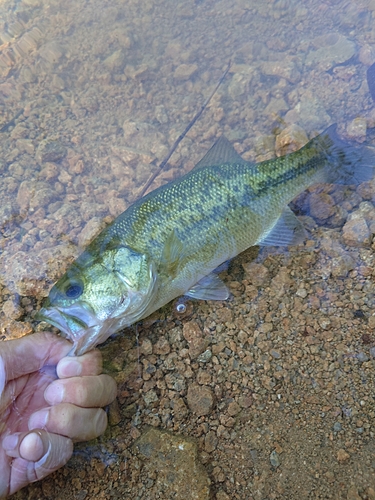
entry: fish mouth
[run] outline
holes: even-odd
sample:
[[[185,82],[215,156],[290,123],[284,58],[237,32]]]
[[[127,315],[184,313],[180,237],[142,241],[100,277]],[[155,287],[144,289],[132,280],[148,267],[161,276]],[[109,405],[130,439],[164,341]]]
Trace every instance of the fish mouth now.
[[[74,346],[68,355],[79,355],[83,354],[95,346],[98,333],[102,328],[102,322],[96,316],[93,310],[85,304],[77,303],[70,306],[64,307],[42,307],[35,316],[35,319],[39,321],[46,321],[60,330],[63,337],[73,342]]]

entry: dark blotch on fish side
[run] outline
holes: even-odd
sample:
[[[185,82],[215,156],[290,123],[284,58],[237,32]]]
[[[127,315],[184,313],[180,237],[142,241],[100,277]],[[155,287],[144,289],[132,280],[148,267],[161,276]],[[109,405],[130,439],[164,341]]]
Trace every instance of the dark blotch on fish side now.
[[[367,73],[367,81],[369,89],[371,95],[373,100],[375,101],[375,63],[368,68]]]

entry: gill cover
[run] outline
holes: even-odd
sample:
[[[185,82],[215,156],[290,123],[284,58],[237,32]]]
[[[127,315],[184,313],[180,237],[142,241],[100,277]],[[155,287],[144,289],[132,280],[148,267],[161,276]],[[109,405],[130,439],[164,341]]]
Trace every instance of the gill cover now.
[[[104,341],[113,333],[123,327],[129,326],[142,317],[153,295],[156,281],[154,269],[147,256],[123,245],[118,245],[107,249],[96,258],[87,250],[76,260],[61,279],[52,288],[44,306],[37,315],[37,319],[46,321],[60,329],[65,337],[71,340],[74,344],[71,354],[81,355]]]

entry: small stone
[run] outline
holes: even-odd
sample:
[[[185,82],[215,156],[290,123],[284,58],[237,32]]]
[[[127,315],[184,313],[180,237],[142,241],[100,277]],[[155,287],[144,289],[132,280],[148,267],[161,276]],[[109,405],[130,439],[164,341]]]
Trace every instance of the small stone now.
[[[230,416],[234,416],[238,414],[241,410],[241,408],[239,404],[236,401],[232,401],[228,406],[228,413]]]
[[[368,226],[364,218],[354,218],[345,223],[343,230],[343,239],[346,245],[356,247],[369,247],[371,242],[371,234]]]
[[[251,262],[242,264],[244,270],[246,275],[246,277],[249,281],[251,283],[255,286],[264,286],[268,283],[269,279],[269,271],[264,265],[255,263]]]
[[[281,355],[279,351],[272,349],[270,351],[271,356],[276,359],[280,359],[281,357]]]
[[[308,142],[308,138],[305,131],[299,125],[293,124],[285,128],[281,133],[276,136],[276,153],[279,157],[298,150],[302,147]]]
[[[216,500],[230,500],[230,498],[223,490],[219,490],[216,494]]]
[[[153,347],[153,352],[156,354],[161,354],[161,355],[165,354],[169,354],[171,349],[167,339],[164,337],[160,337]]]
[[[189,345],[189,354],[192,359],[194,359],[205,351],[209,343],[208,338],[204,337],[201,329],[197,322],[193,321],[184,324],[183,329],[183,336],[187,341]]]
[[[14,300],[10,299],[6,301],[5,301],[2,308],[4,314],[7,319],[13,319],[13,320],[17,319],[21,317],[23,313],[23,310],[20,305],[15,302]]]
[[[350,455],[343,449],[339,449],[337,453],[337,458],[338,462],[342,463],[347,461],[350,459]]]
[[[206,363],[212,358],[212,353],[210,349],[206,349],[206,351],[205,351],[197,357],[197,361],[199,362]]]
[[[333,198],[327,193],[322,192],[320,193],[312,193],[309,199],[310,214],[314,218],[323,221],[331,217],[335,214],[335,206],[336,204]]]
[[[347,495],[347,500],[361,500],[362,498],[359,494],[357,488],[353,485],[351,485],[348,490]]]
[[[218,439],[215,432],[214,431],[210,431],[206,434],[204,442],[205,450],[208,453],[210,453],[215,450],[218,442]]]
[[[366,140],[367,124],[366,119],[361,117],[358,117],[353,120],[348,124],[347,129],[347,133],[348,137],[350,140],[354,140],[361,143],[365,141]]]
[[[187,394],[187,402],[189,407],[192,412],[198,416],[208,415],[212,411],[214,404],[214,397],[212,392],[210,388],[206,386],[201,386],[195,383],[194,383],[189,386]]]
[[[333,426],[333,428],[334,432],[338,432],[342,430],[342,426],[340,422],[335,422]]]
[[[278,467],[279,467],[281,462],[280,461],[278,454],[276,451],[277,450],[273,450],[270,455],[270,461],[272,466],[277,468]]]
[[[357,357],[358,361],[362,362],[361,363],[365,362],[369,360],[369,358],[366,354],[366,353],[362,351],[358,353],[356,357]]]
[[[331,272],[332,276],[337,277],[345,277],[348,275],[349,271],[355,268],[356,264],[355,260],[348,254],[343,255],[332,259],[329,265]]]
[[[100,232],[103,228],[104,230],[105,224],[101,218],[97,217],[93,217],[85,226],[80,233],[78,237],[78,243],[81,248],[86,247]]]
[[[39,145],[36,154],[36,156],[40,162],[50,162],[57,163],[61,161],[65,157],[67,153],[67,148],[62,144],[58,141],[54,140],[47,140],[42,141]]]
[[[175,78],[179,80],[189,80],[194,74],[198,70],[198,66],[195,64],[180,64],[182,65],[178,66],[174,72],[174,78]]]
[[[297,288],[296,295],[302,298],[305,298],[307,296],[307,292],[306,289],[302,288],[299,288],[298,290]]]
[[[154,390],[150,390],[145,394],[144,393],[143,398],[147,406],[148,406],[152,403],[158,401],[159,398]]]

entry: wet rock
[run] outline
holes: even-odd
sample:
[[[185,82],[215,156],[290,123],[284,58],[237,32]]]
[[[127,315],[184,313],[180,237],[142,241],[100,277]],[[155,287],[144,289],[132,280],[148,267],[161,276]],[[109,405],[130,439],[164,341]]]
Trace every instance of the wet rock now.
[[[305,131],[302,128],[295,124],[292,124],[286,128],[279,134],[276,137],[276,152],[277,156],[283,156],[287,154],[298,150],[302,147],[308,142],[308,138]]]
[[[212,392],[210,388],[206,386],[201,386],[195,383],[194,383],[189,386],[187,394],[187,402],[189,407],[192,412],[198,416],[208,415],[212,411],[214,404],[214,397]]]
[[[371,243],[371,234],[368,226],[364,218],[354,218],[345,223],[343,230],[343,239],[346,245],[356,247],[369,247]]]
[[[361,117],[359,117],[354,119],[348,124],[347,129],[347,134],[349,139],[354,140],[361,143],[365,141],[366,140],[367,124],[366,119]]]
[[[299,71],[296,66],[295,62],[291,58],[287,57],[280,61],[266,61],[261,64],[261,71],[266,75],[273,76],[277,76],[285,79],[292,83],[295,83],[300,80],[301,75]]]
[[[277,116],[284,113],[285,112],[289,109],[289,105],[287,104],[283,98],[271,98],[270,102],[269,102],[264,111],[265,114],[270,115]]]
[[[6,301],[5,301],[2,308],[4,314],[6,318],[11,319],[17,319],[21,317],[23,313],[23,310],[21,306],[15,301],[11,299],[10,299]]]
[[[169,354],[171,350],[170,345],[168,341],[165,337],[161,337],[155,344],[153,347],[153,352],[156,354],[164,355],[165,354]]]
[[[232,99],[237,99],[244,94],[248,93],[251,79],[251,75],[247,74],[239,73],[235,73],[231,79],[228,86],[228,92]]]
[[[37,149],[36,156],[39,162],[48,162],[57,163],[61,161],[65,157],[67,153],[67,148],[60,142],[56,140],[52,140],[46,139],[40,143]]]
[[[181,64],[175,69],[174,73],[174,77],[178,80],[188,80],[195,74],[199,67],[195,64]]]
[[[356,264],[355,260],[349,254],[345,254],[338,257],[333,258],[329,265],[332,276],[337,277],[342,277],[340,278],[346,277],[351,270],[355,268]]]
[[[262,264],[251,262],[242,264],[244,270],[246,274],[246,278],[255,286],[266,286],[269,281],[269,270]]]
[[[322,103],[311,91],[307,90],[301,97],[296,106],[285,114],[285,121],[292,124],[297,123],[306,130],[318,130],[332,123],[331,117],[326,113],[324,105]]]
[[[314,40],[314,44],[317,49],[309,52],[306,58],[306,65],[317,66],[326,71],[337,65],[345,62],[355,55],[356,49],[355,43],[347,39],[343,36],[337,33],[332,33],[318,37]]]
[[[86,247],[94,238],[96,236],[103,230],[106,225],[101,218],[97,217],[93,217],[85,226],[80,233],[78,237],[78,245],[82,248]]]
[[[105,59],[103,64],[111,71],[119,70],[124,66],[125,60],[125,55],[121,49],[119,49],[113,53]]]
[[[137,155],[139,159],[140,153],[151,153],[159,158],[165,156],[168,152],[168,148],[162,144],[166,142],[164,135],[153,126],[145,122],[136,122],[128,120],[123,123],[124,138],[126,142],[132,149],[128,150],[129,153],[137,149]],[[124,155],[119,157],[124,161],[126,161],[126,157]]]
[[[186,500],[208,500],[210,493],[210,480],[206,471],[198,459],[197,447],[194,441],[183,436],[174,435],[168,432],[151,428],[142,435],[136,442],[133,448],[137,451],[144,464],[143,476],[152,476],[156,479],[148,490],[148,494],[150,498],[163,491],[163,498],[180,498]]]
[[[187,341],[189,345],[189,354],[192,359],[196,358],[198,356],[204,352],[209,344],[209,340],[204,336],[202,331],[198,323],[194,321],[189,322],[184,324],[183,329],[183,336]]]

